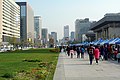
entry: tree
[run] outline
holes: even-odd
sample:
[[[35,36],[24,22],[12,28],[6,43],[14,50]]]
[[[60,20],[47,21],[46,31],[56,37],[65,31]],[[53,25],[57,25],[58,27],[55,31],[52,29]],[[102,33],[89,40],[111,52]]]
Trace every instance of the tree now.
[[[17,42],[17,39],[14,35],[13,37],[9,37],[8,41],[9,40],[8,42],[12,45],[13,45],[13,47],[18,49],[18,45],[21,43]]]

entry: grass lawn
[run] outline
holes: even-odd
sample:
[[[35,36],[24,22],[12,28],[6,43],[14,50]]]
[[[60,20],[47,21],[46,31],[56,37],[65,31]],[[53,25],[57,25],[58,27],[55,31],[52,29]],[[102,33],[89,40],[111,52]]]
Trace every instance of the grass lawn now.
[[[0,80],[4,80],[8,79],[9,80],[9,79],[14,80],[27,80],[32,79],[39,80],[43,80],[47,79],[48,80],[52,80],[53,78],[54,73],[56,66],[58,58],[59,53],[55,52],[50,52],[51,49],[29,49],[31,50],[20,51],[8,52],[4,53],[0,53]],[[21,77],[23,78],[20,78]]]

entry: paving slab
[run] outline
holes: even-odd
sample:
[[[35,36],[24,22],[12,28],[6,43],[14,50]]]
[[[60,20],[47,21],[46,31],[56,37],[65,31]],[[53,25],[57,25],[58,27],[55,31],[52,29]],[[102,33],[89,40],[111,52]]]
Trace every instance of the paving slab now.
[[[99,61],[99,62],[98,66],[95,62],[96,61],[93,61],[93,65],[89,65],[89,59],[87,54],[86,54],[84,59],[77,59],[75,54],[74,57],[75,58],[70,59],[72,58],[68,57],[65,53],[60,53],[58,62],[54,77],[54,79],[52,80],[120,80],[120,64],[117,63],[117,61]]]

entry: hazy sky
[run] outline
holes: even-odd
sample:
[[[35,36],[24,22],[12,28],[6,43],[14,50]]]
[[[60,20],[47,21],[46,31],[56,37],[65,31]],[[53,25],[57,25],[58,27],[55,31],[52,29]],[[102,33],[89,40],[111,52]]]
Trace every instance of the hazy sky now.
[[[70,31],[74,31],[75,29],[75,25],[74,23],[76,19],[81,19],[88,18],[93,21],[95,20],[97,21],[103,17],[105,15],[103,14],[110,13],[116,13],[120,12],[120,0],[27,0],[28,2],[32,7],[34,11],[35,16],[36,15],[38,15],[42,16],[43,21],[43,25],[41,25],[45,28],[48,28],[49,33],[54,31],[58,33],[58,38],[62,38],[63,36],[63,29],[65,25],[69,25],[70,27]],[[15,0],[18,1],[27,1],[25,0]]]

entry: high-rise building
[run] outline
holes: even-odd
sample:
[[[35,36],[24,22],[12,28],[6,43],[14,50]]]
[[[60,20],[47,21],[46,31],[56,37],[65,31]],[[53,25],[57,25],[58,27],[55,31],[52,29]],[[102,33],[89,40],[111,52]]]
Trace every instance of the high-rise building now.
[[[64,40],[65,42],[69,40],[69,25],[65,25],[67,26],[64,26]]]
[[[34,43],[34,14],[33,10],[30,5],[26,2],[16,2],[20,7],[20,38],[23,43],[24,40],[24,42],[28,41]]]
[[[82,34],[83,34],[87,33],[90,27],[91,23],[89,20],[89,18],[84,18],[86,19],[77,19],[75,22],[75,39],[78,41],[82,42]]]
[[[75,38],[75,32],[72,31],[71,34],[71,40],[72,42]]]
[[[54,44],[56,45],[57,41],[57,32],[51,32],[51,35],[54,40]]]
[[[35,43],[39,42],[41,40],[41,36],[42,26],[42,20],[41,16],[35,16],[34,19],[34,26],[35,34],[34,39],[35,37]]]
[[[44,45],[47,44],[48,38],[48,29],[46,28],[42,28],[42,40]]]
[[[17,43],[19,41],[20,37],[20,7],[14,2],[16,1],[10,0],[0,0],[0,42],[9,42],[11,38],[13,38],[14,37]]]

